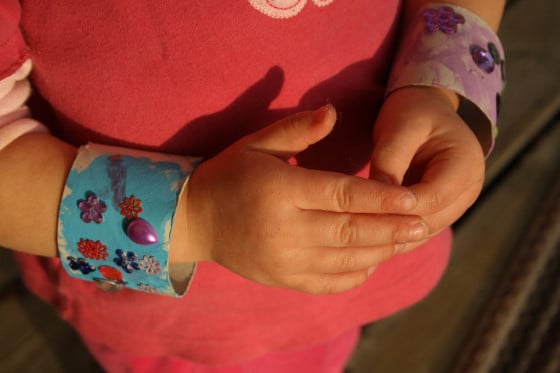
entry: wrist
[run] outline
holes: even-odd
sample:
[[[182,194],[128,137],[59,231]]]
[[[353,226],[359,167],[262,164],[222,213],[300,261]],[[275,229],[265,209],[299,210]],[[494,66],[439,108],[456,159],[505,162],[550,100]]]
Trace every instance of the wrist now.
[[[180,198],[178,203],[175,217],[175,221],[171,235],[170,254],[169,259],[171,264],[186,263],[192,263],[202,261],[206,259],[207,255],[204,254],[199,245],[189,243],[190,236],[189,229],[187,209],[192,207],[187,204],[188,188],[188,183]]]
[[[445,106],[456,112],[458,110],[460,103],[460,98],[458,94],[453,91],[441,87],[433,86],[404,86],[406,87],[401,87],[390,93],[388,97],[395,95],[407,96],[407,99],[412,100],[417,100],[419,96],[428,97],[432,100],[435,100]]]
[[[457,111],[459,107],[460,103],[460,96],[455,92],[445,88],[441,87],[431,87],[427,86],[429,87],[423,87],[428,90],[432,90],[435,93],[439,95],[444,99],[450,104],[454,111]]]

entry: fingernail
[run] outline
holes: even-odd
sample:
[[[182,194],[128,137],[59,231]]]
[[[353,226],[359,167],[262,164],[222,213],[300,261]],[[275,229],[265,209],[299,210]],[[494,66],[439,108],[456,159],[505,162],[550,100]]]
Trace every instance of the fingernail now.
[[[402,206],[403,209],[407,211],[414,209],[417,205],[418,204],[418,200],[416,196],[412,191],[409,191],[405,194],[404,194],[401,200]]]
[[[318,123],[324,121],[328,113],[330,106],[328,103],[320,108],[315,110],[313,113],[313,121],[314,123]]]
[[[373,266],[375,267],[372,267],[368,268],[367,275],[367,277],[369,277],[375,272],[377,267]]]
[[[428,233],[428,229],[427,225],[423,222],[416,222],[409,230],[409,239],[412,241],[419,241],[427,237]]]

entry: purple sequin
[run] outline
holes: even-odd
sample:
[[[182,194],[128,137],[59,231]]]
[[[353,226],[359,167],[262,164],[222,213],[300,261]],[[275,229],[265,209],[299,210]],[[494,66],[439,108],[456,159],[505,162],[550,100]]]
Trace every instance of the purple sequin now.
[[[492,73],[495,68],[495,62],[490,52],[484,48],[477,45],[473,45],[470,50],[472,58],[476,65],[480,68],[487,73]]]
[[[457,24],[465,24],[465,18],[461,14],[457,13],[450,7],[446,6],[443,6],[437,9],[428,9],[424,11],[423,15],[426,25],[426,30],[430,32],[434,32],[439,30],[446,34],[451,34],[457,32]]]
[[[81,215],[81,219],[86,223],[90,223],[92,221],[98,224],[102,223],[103,219],[102,215],[107,209],[105,202],[99,200],[97,196],[93,193],[89,193],[86,200],[82,200],[78,201],[78,208],[82,211]]]

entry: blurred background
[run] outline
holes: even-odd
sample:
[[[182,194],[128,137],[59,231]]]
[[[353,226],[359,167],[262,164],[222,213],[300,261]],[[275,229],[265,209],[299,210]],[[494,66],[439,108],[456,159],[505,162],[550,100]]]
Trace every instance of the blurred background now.
[[[497,146],[488,160],[487,182],[481,198],[455,226],[455,246],[450,266],[441,282],[428,298],[413,307],[365,328],[359,346],[348,367],[348,373],[540,372],[560,372],[560,276],[560,125],[560,33],[557,23],[560,19],[560,1],[552,0],[509,0],[500,34],[506,51],[507,87],[503,97]],[[28,292],[23,286],[8,251],[0,249],[0,372],[101,372],[72,330],[60,320],[53,310]]]

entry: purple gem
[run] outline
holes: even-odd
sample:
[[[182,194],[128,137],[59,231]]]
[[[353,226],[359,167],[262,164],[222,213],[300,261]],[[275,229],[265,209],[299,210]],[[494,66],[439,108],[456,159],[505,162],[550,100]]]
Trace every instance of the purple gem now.
[[[126,231],[129,238],[134,242],[141,245],[149,245],[157,243],[159,240],[158,236],[155,230],[150,223],[142,219],[135,219],[128,224]]]
[[[473,60],[477,66],[487,73],[493,73],[495,66],[494,58],[493,60],[491,53],[482,47],[476,45],[472,45],[470,50]]]

